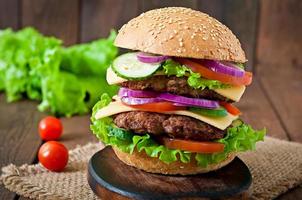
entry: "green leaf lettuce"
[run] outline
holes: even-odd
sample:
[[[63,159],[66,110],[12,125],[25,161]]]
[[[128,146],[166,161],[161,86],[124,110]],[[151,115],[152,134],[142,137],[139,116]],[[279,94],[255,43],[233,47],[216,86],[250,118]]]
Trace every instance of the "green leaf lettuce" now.
[[[117,91],[117,86],[109,86],[106,81],[105,76],[107,68],[117,54],[117,47],[112,46],[116,34],[113,30],[108,39],[100,39],[90,43],[76,45],[65,48],[60,40],[53,37],[46,37],[42,35],[33,28],[26,28],[17,32],[7,29],[0,32],[0,91],[5,90],[8,102],[19,100],[24,97],[34,100],[43,101],[39,106],[39,110],[43,111],[47,110],[54,114],[69,116],[76,114],[83,114],[89,112],[92,107],[99,99],[101,93],[106,92],[113,96]]]
[[[172,60],[166,60],[168,61],[164,62],[162,67],[165,74],[169,76],[173,75],[179,77],[187,76],[188,78],[187,82],[189,86],[193,87],[195,89],[203,89],[207,88],[211,89],[226,88],[231,87],[227,84],[224,84],[219,81],[215,80],[211,80],[200,77],[202,76],[198,73],[194,73],[191,69]]]

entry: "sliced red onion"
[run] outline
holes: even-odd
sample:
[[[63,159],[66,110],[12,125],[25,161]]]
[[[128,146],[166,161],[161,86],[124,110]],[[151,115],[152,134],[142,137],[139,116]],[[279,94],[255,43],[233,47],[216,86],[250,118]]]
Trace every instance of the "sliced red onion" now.
[[[168,93],[162,93],[156,98],[172,102],[177,103],[180,105],[182,104],[182,105],[202,107],[212,109],[220,107],[218,101],[208,100],[204,99],[190,98],[176,95]]]
[[[129,97],[125,97],[125,96],[121,98],[121,101],[125,103],[125,104],[132,105],[139,105],[151,103],[161,102],[164,101],[158,98],[141,98]]]
[[[154,97],[158,96],[158,93],[153,91],[134,90],[122,87],[119,89],[118,96],[121,97],[136,97],[147,98]]]
[[[149,63],[157,63],[162,62],[170,58],[169,56],[157,56],[150,54],[142,52],[139,52],[137,55],[137,57],[140,62]]]
[[[233,64],[224,62],[224,63],[212,60],[204,60],[200,61],[201,64],[215,72],[221,73],[237,77],[243,77],[245,73],[245,71],[234,66]]]

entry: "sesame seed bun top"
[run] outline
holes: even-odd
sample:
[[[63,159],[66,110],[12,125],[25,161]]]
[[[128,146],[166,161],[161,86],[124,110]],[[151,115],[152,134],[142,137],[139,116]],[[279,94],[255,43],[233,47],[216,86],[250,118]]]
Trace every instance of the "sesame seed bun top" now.
[[[201,59],[223,60],[243,63],[247,61],[244,51],[242,50],[240,42],[232,32],[231,30],[217,20],[204,13],[187,8],[179,7],[167,7],[148,11],[131,20],[120,29],[115,41],[115,45],[119,47],[156,54],[166,55],[180,57],[185,57]]]

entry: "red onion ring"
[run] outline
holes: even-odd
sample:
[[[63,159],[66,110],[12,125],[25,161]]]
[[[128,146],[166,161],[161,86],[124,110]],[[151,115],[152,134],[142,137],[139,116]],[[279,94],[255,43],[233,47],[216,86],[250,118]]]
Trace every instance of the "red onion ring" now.
[[[137,58],[140,62],[147,63],[157,63],[162,62],[170,58],[169,56],[157,56],[150,54],[142,52],[140,52],[137,54]]]
[[[143,98],[129,97],[125,97],[125,96],[121,98],[121,101],[125,103],[125,104],[132,105],[139,105],[151,103],[162,102],[163,100],[156,98]]]
[[[218,101],[209,100],[203,99],[191,98],[175,95],[168,93],[162,93],[156,98],[171,102],[178,103],[175,105],[184,106],[184,105],[189,106],[203,107],[205,108],[214,109],[219,107],[219,105]]]
[[[137,97],[144,98],[157,97],[158,95],[158,93],[153,91],[134,90],[127,88],[122,87],[119,89],[118,96],[121,97]]]
[[[241,69],[240,69],[234,65],[230,63],[224,63],[213,60],[201,60],[200,63],[201,64],[213,71],[216,72],[225,74],[237,77],[243,77],[245,73],[245,71]]]

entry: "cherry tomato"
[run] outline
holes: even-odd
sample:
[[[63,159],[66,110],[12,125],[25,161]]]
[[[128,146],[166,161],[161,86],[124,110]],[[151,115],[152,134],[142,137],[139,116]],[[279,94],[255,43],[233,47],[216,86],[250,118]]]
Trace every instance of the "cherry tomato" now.
[[[67,164],[68,160],[68,151],[66,147],[63,144],[56,141],[48,141],[41,146],[38,153],[38,158],[40,163],[46,168],[51,171],[53,171],[58,172],[63,170]]]
[[[226,102],[219,102],[219,104],[225,108],[228,112],[234,115],[241,115],[241,112],[238,108],[231,104]]]
[[[192,60],[181,58],[177,58],[176,61],[180,62],[180,63],[185,65],[190,68],[194,72],[199,73],[204,77],[213,80],[217,80],[222,82],[223,83],[229,84],[237,86],[242,85],[250,85],[252,81],[252,73],[250,72],[245,72],[244,76],[242,77],[236,77],[229,75],[215,72],[202,65],[202,63],[198,63],[201,61],[196,60]]]
[[[206,142],[194,141],[178,139],[166,138],[161,138],[163,145],[171,149],[176,149],[193,152],[198,153],[212,153],[223,152],[224,150],[224,144],[216,142]]]
[[[39,126],[39,132],[40,136],[44,141],[57,140],[61,136],[63,128],[62,124],[60,120],[56,118],[51,116],[47,116],[40,121]]]
[[[155,103],[151,103],[138,105],[131,105],[125,104],[125,105],[142,110],[146,111],[155,112],[161,112],[170,111],[179,110],[183,110],[187,107],[177,106],[173,105],[173,103],[167,102],[159,102]]]

